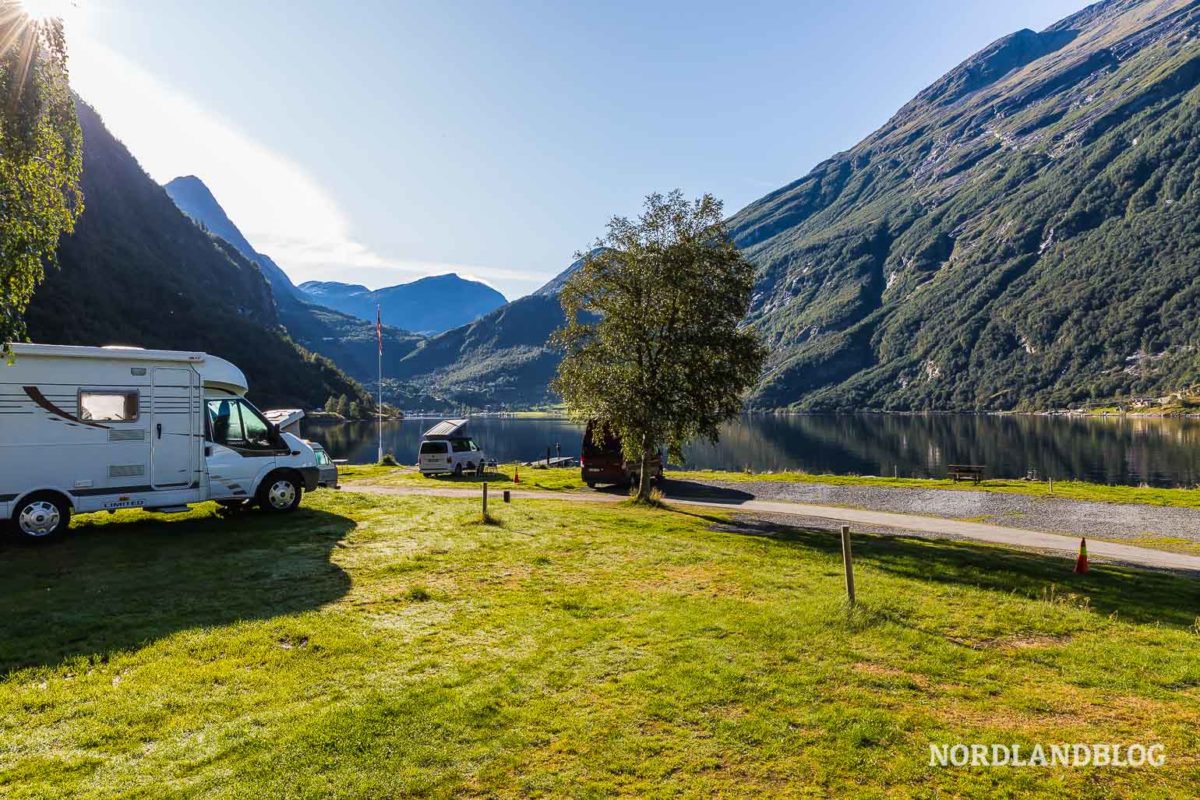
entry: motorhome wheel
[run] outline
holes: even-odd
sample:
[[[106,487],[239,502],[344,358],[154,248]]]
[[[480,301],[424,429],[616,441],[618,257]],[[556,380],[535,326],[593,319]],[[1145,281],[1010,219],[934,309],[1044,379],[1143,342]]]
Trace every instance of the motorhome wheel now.
[[[33,542],[47,541],[61,536],[69,527],[71,512],[69,504],[58,495],[45,493],[31,495],[20,503],[13,516],[13,527],[22,540]]]
[[[267,477],[260,487],[258,494],[258,500],[261,507],[269,511],[278,513],[291,511],[299,505],[302,493],[302,489],[297,479],[285,474],[275,474]]]

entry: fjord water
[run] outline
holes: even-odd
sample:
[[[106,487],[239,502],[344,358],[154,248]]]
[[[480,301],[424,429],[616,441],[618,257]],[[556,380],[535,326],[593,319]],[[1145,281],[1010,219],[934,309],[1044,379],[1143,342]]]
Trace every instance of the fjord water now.
[[[1077,417],[1009,415],[911,415],[849,414],[845,415],[747,415],[725,425],[719,444],[697,443],[685,450],[688,468],[766,471],[799,470],[805,472],[913,477],[945,477],[947,464],[985,464],[987,477],[1022,478],[1035,469],[1041,478],[1089,480],[1102,483],[1165,486],[1194,486],[1200,479],[1200,418]],[[502,461],[540,459],[558,443],[562,455],[578,456],[583,427],[564,419],[475,417],[467,428],[488,454]],[[333,456],[361,464],[375,460],[377,431],[371,423],[327,424],[308,421],[304,436],[323,442]],[[402,463],[414,463],[421,434],[437,420],[413,419],[384,425],[384,448]]]

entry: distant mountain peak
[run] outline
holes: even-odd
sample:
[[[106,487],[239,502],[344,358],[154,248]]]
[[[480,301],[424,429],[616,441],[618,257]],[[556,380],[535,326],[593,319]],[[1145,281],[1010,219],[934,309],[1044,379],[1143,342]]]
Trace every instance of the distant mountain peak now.
[[[334,281],[308,281],[298,287],[310,300],[365,320],[375,321],[377,305],[381,308],[384,324],[422,333],[436,333],[469,323],[506,303],[504,296],[487,284],[449,273],[419,278],[411,282],[370,290],[365,286]]]
[[[206,184],[194,174],[173,178],[163,188],[181,211],[211,233],[227,242],[244,257],[257,264],[270,284],[275,295],[280,297],[299,298],[299,292],[288,276],[270,257],[256,251],[228,216]]]

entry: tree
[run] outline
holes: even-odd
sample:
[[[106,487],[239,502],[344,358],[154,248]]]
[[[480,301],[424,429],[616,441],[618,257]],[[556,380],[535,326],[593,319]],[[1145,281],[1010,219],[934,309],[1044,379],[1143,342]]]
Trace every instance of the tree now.
[[[755,271],[731,242],[722,220],[722,204],[709,194],[689,203],[678,190],[668,195],[652,194],[646,197],[643,214],[635,221],[616,216],[608,223],[607,232],[566,283],[560,295],[567,322],[553,337],[565,353],[552,387],[564,398],[569,414],[578,421],[595,420],[597,437],[608,431],[620,437],[627,459],[640,463],[638,501],[648,500],[651,480],[649,464],[659,446],[665,442],[672,456],[682,460],[682,446],[695,436],[717,441],[720,424],[740,413],[743,393],[759,378],[766,353],[756,332],[742,326],[752,291]]]
[[[349,407],[349,416],[353,419],[360,419],[364,417],[360,404],[356,401],[351,401]]]
[[[341,394],[337,401],[336,412],[343,417],[348,417],[350,410],[349,401],[346,394]]]
[[[82,138],[68,86],[66,43],[60,19],[33,21],[16,0],[0,0],[0,85],[0,352],[9,352],[9,343],[25,338],[24,312],[44,274],[45,264],[55,264],[55,254],[60,235],[71,232],[83,206],[79,182],[82,172]]]
[[[332,395],[330,395],[324,405],[324,410],[329,413],[336,413],[337,409],[337,398]]]

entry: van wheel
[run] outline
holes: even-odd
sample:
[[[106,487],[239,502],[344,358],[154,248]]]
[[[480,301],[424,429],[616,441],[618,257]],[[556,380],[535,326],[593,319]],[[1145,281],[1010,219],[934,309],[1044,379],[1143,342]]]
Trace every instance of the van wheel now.
[[[593,491],[596,487],[596,483],[593,481],[588,481],[586,485],[589,489],[593,489]]]
[[[58,538],[63,535],[69,526],[71,514],[70,505],[59,495],[51,493],[38,493],[28,497],[15,508],[12,519],[12,526],[20,540],[32,543],[48,541]]]
[[[257,494],[258,503],[264,509],[273,513],[282,513],[292,511],[299,505],[303,491],[297,479],[285,473],[275,473],[267,477],[261,485]]]
[[[455,465],[453,472],[453,476],[460,479],[463,475],[463,465],[460,463]]]

